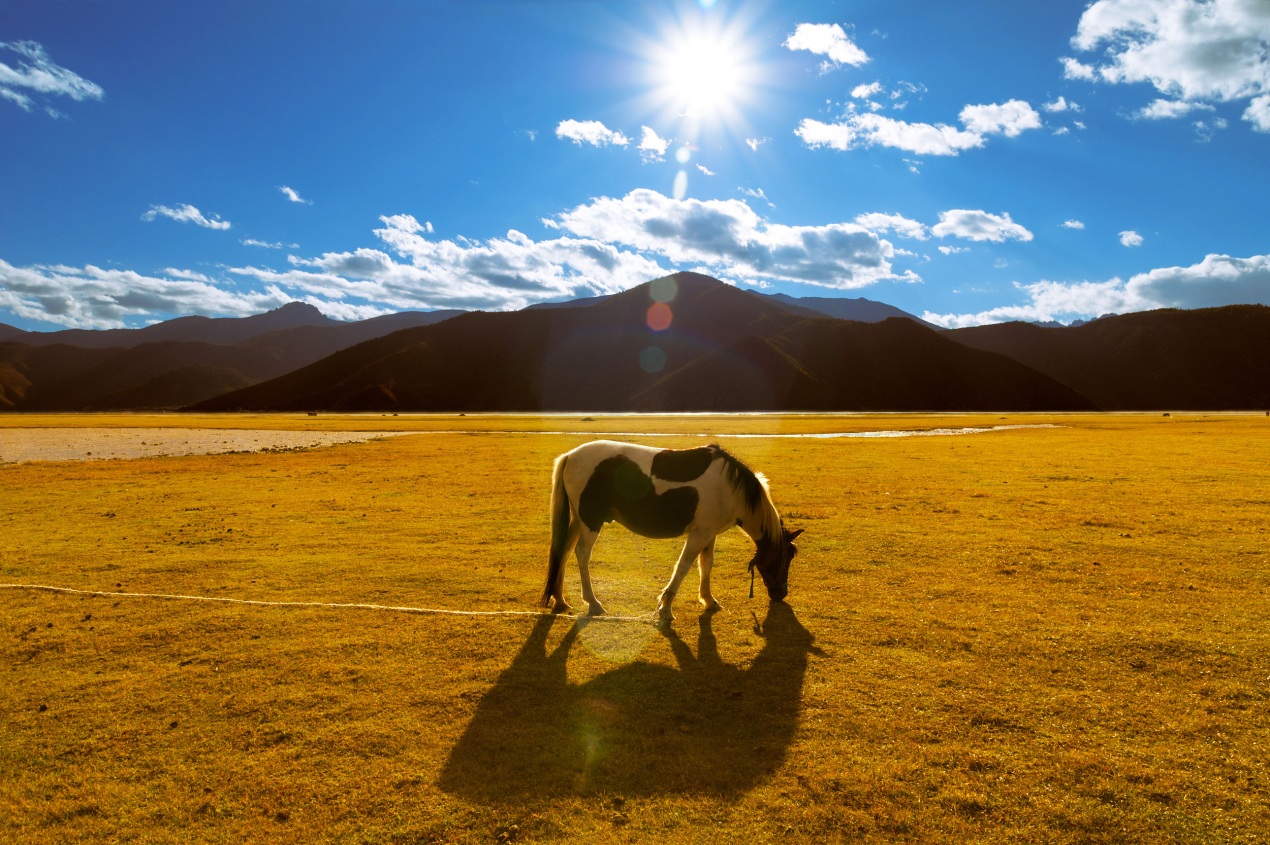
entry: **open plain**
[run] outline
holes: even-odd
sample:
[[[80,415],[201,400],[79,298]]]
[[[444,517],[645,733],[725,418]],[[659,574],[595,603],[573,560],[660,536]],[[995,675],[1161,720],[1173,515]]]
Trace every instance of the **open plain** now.
[[[1261,842],[1270,825],[1270,418],[1259,415],[993,415],[484,416],[480,415],[0,416],[0,456],[34,431],[91,429],[125,438],[180,429],[408,435],[321,447],[298,437],[285,450],[0,463],[0,840],[19,842],[323,842],[774,841]],[[783,606],[748,598],[750,541],[735,531],[720,537],[714,580],[723,611],[707,617],[694,604],[695,574],[685,580],[672,627],[657,629],[649,616],[679,548],[608,527],[597,545],[592,575],[610,614],[641,619],[581,621],[536,613],[547,556],[549,471],[554,455],[606,433],[673,448],[717,441],[765,475],[788,526],[805,528]],[[975,435],[848,438],[787,435],[998,427]]]

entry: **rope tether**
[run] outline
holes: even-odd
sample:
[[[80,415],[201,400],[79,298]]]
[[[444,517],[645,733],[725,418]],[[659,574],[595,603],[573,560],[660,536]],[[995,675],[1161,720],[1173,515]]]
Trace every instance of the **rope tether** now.
[[[495,611],[474,611],[382,605],[363,603],[333,603],[306,601],[286,601],[260,600],[174,594],[159,594],[86,590],[66,587],[32,584],[0,584],[0,589],[22,589],[118,598],[149,598],[175,600],[212,602],[275,607],[310,607],[319,608],[373,610],[403,613],[483,617],[514,616],[539,617],[552,614],[542,611],[499,610]],[[561,613],[553,615],[568,619],[592,621],[627,621],[650,622],[654,619],[652,614],[637,616],[595,616]]]

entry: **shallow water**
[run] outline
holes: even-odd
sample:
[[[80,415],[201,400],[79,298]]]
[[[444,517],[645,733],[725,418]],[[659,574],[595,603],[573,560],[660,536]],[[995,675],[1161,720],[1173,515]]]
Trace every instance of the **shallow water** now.
[[[783,433],[708,433],[497,430],[371,431],[288,431],[269,430],[161,428],[42,428],[0,430],[0,464],[33,461],[80,461],[317,448],[393,436],[451,434],[531,434],[569,436],[587,436],[606,439],[618,438],[697,437],[712,439],[811,439],[955,436],[1016,429],[1059,428],[1051,424],[1021,424],[986,427],[943,428],[922,430],[884,430],[857,432]]]

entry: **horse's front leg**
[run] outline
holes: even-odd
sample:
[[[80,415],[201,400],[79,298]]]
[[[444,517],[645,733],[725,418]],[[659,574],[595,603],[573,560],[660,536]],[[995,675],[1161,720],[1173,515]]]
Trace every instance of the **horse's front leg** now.
[[[659,596],[658,615],[663,622],[673,621],[673,615],[671,607],[676,594],[682,581],[693,562],[713,538],[694,533],[690,533],[681,552],[680,556],[669,581]]]
[[[721,606],[712,594],[710,578],[714,559],[715,538],[711,538],[700,553],[698,566],[700,576],[699,601],[706,612],[715,612],[721,609]]]
[[[594,616],[604,615],[605,610],[596,598],[594,593],[589,570],[589,565],[591,554],[599,533],[583,526],[580,533],[575,551],[578,564],[583,599],[587,602],[589,615]]]

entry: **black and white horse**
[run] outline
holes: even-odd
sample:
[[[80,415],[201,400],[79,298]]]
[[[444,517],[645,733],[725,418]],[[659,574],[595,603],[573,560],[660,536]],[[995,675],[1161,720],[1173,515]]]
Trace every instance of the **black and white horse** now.
[[[660,594],[657,614],[664,620],[672,619],[671,604],[692,562],[699,559],[700,583],[699,600],[707,611],[720,609],[709,587],[716,535],[737,525],[756,543],[756,552],[748,567],[759,571],[772,601],[781,601],[788,592],[788,569],[796,550],[793,541],[803,530],[786,531],[769,495],[765,479],[717,445],[681,450],[664,450],[646,446],[602,440],[584,444],[558,457],[554,463],[551,500],[552,532],[547,580],[541,603],[559,613],[571,610],[563,595],[564,564],[571,549],[576,552],[583,596],[591,616],[605,613],[593,590],[589,570],[592,548],[604,524],[615,521],[636,533],[651,538],[687,537],[670,580]]]

